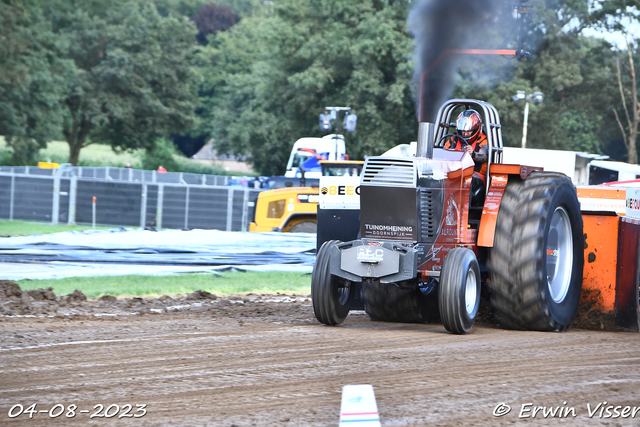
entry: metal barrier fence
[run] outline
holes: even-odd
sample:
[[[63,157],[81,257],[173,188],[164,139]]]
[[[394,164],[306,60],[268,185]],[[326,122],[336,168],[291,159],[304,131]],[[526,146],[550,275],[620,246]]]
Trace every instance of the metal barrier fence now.
[[[0,167],[0,218],[19,219],[72,224],[93,222],[95,197],[95,224],[167,228],[197,228],[233,231],[246,231],[253,216],[253,210],[259,189],[225,186],[231,177],[180,173],[166,173],[119,168],[62,167],[50,170],[33,167]]]
[[[131,169],[132,168],[102,167],[72,167],[64,164],[58,169],[43,169],[36,166],[0,166],[0,173],[18,174],[44,176],[53,176],[60,172],[62,177],[77,176],[83,178],[103,179],[110,181],[121,181],[155,183],[195,184],[225,186],[229,182],[232,177],[228,176],[174,172],[160,173],[156,171]]]

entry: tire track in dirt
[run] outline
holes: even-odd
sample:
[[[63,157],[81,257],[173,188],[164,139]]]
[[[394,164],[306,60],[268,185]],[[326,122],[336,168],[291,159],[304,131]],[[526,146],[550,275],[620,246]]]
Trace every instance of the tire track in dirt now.
[[[49,419],[47,414],[9,419],[6,414],[11,405],[37,403],[45,410],[57,403],[91,409],[97,404],[147,403],[148,414],[139,419],[119,419],[117,425],[312,426],[337,425],[342,385],[366,383],[374,386],[383,425],[518,425],[517,411],[522,403],[557,406],[566,401],[578,411],[576,425],[602,425],[613,420],[588,418],[585,405],[606,400],[619,405],[640,405],[638,334],[572,330],[562,334],[509,331],[478,326],[469,336],[448,335],[440,324],[394,324],[373,322],[363,315],[351,315],[341,327],[327,327],[315,323],[310,304],[273,303],[244,307],[242,316],[236,311],[222,312],[213,306],[205,311],[107,318],[76,316],[65,322],[64,318],[1,318],[0,329],[0,424],[5,425],[102,425],[111,421],[78,415],[72,419]],[[491,411],[500,401],[508,403],[515,409],[503,418],[494,418]],[[537,425],[556,425],[560,420],[539,418],[532,421]],[[622,425],[637,425],[640,419],[615,420]]]
[[[519,406],[527,402],[548,406],[576,405],[579,425],[604,425],[612,420],[587,417],[585,405],[606,400],[619,405],[639,405],[640,359],[637,355],[639,334],[573,330],[560,334],[512,331],[477,326],[470,335],[456,336],[447,333],[440,324],[397,324],[373,322],[360,312],[353,312],[341,327],[322,326],[315,320],[309,299],[262,295],[222,298],[198,291],[183,298],[117,300],[111,297],[89,302],[79,291],[61,298],[48,290],[24,291],[8,281],[4,286],[4,316],[0,316],[0,425],[102,425],[109,420],[87,416],[49,419],[47,414],[9,419],[6,414],[13,405],[38,403],[45,410],[58,403],[91,410],[96,404],[148,404],[148,413],[143,419],[118,419],[118,425],[311,426],[337,425],[342,385],[364,383],[374,385],[383,425],[510,425],[532,421],[518,419]],[[493,408],[503,401],[513,406],[513,412],[503,418],[492,417]],[[535,418],[536,425],[556,425],[560,420]],[[638,425],[637,419],[620,419],[619,425]]]

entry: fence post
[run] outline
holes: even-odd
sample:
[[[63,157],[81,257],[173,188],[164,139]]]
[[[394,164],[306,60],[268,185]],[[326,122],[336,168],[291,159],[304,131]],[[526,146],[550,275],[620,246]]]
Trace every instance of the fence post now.
[[[227,212],[227,216],[226,231],[232,231],[233,202],[234,190],[232,187],[228,187],[228,193]]]
[[[52,225],[58,225],[59,215],[60,188],[60,168],[55,175],[53,179],[53,196],[52,217]]]
[[[185,210],[185,217],[184,228],[187,229],[188,229],[188,220],[189,208],[190,188],[189,186],[186,186],[186,191]]]
[[[9,220],[11,221],[13,220],[14,204],[15,183],[15,174],[13,169],[12,167],[11,174],[11,183],[10,204],[10,211]]]
[[[147,201],[147,192],[148,188],[146,183],[143,183],[142,186],[141,202],[140,223],[140,227],[144,229],[146,221]]]
[[[95,229],[96,219],[96,215],[97,205],[96,207],[97,198],[98,197],[94,196],[92,198],[92,229]]]
[[[162,227],[162,220],[163,198],[163,184],[159,182],[158,187],[157,205],[156,214],[156,227],[159,231]]]
[[[243,202],[242,215],[242,220],[241,231],[246,232],[247,230],[248,205],[249,199],[249,189],[245,187],[244,192]]]
[[[59,213],[60,191],[60,183],[62,175],[71,167],[71,163],[65,163],[60,165],[53,177],[53,195],[52,218],[52,225],[58,225],[59,221]]]
[[[69,205],[68,212],[69,210],[68,225],[76,225],[76,206],[77,184],[77,177],[74,173],[71,177],[70,184]]]

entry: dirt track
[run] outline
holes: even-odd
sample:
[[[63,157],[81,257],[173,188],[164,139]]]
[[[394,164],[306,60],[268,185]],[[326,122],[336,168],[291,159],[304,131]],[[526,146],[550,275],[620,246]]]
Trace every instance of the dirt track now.
[[[324,327],[315,321],[309,299],[251,295],[243,298],[150,302],[105,300],[67,303],[68,316],[60,311],[34,317],[0,316],[0,425],[92,425],[337,426],[342,385],[363,383],[374,385],[382,426],[463,425],[555,425],[562,420],[550,418],[518,419],[522,405],[574,407],[577,416],[564,421],[570,425],[640,425],[640,416],[614,419],[588,416],[587,403],[592,408],[601,402],[640,407],[640,335],[634,333],[590,331],[573,328],[563,334],[507,331],[490,326],[476,327],[469,336],[453,336],[438,324],[394,324],[373,322],[361,312],[352,313],[342,327]],[[115,419],[89,418],[96,404],[134,405],[147,404],[145,417]],[[18,403],[26,407],[36,402],[40,411],[58,404],[78,406],[75,417],[50,419],[47,413],[8,418],[9,409]],[[500,419],[491,414],[501,401],[511,405],[512,411]],[[97,316],[112,311],[118,316]]]

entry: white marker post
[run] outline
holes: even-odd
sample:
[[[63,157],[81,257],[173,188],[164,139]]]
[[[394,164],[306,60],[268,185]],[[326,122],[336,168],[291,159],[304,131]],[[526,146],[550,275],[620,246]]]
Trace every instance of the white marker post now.
[[[96,203],[97,197],[95,196],[93,196],[92,203],[92,228],[95,229],[96,219]]]
[[[372,385],[345,385],[343,389],[342,395],[339,427],[381,427],[376,401]]]

